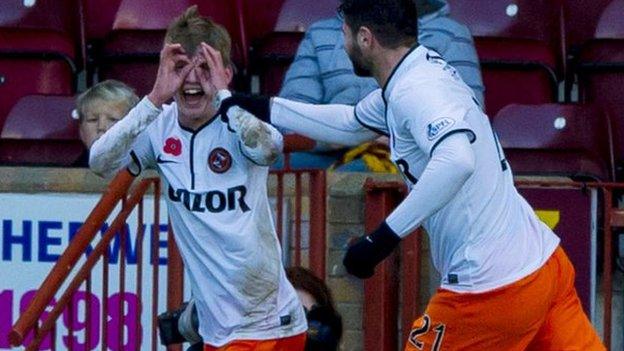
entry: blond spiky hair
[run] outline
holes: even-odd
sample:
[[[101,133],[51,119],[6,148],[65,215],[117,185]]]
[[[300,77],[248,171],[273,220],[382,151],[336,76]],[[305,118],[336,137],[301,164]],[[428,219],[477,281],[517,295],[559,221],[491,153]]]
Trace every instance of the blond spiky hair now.
[[[190,7],[180,16],[173,21],[168,28],[165,37],[165,43],[176,43],[181,44],[189,57],[193,55],[202,42],[205,42],[220,52],[225,66],[231,65],[230,50],[231,52],[231,39],[226,29],[208,18],[200,16],[196,5]]]

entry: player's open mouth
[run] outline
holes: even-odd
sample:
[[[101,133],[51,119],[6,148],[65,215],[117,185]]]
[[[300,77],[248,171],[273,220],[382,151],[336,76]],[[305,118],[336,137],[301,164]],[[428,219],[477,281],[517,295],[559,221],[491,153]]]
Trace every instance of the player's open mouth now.
[[[202,88],[188,88],[183,90],[183,96],[185,101],[189,104],[193,105],[198,103],[201,101],[205,94]]]
[[[194,89],[185,89],[184,92],[185,96],[191,96],[204,95],[204,93],[202,89],[201,88],[197,89],[193,88]]]

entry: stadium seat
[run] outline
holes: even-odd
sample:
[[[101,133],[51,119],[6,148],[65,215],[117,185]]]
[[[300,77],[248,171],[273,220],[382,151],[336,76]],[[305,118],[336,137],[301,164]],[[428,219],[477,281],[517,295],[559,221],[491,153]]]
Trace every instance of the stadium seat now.
[[[245,68],[241,33],[238,16],[242,13],[236,7],[238,2],[183,0],[174,1],[166,0],[123,0],[120,4],[114,20],[112,29],[106,34],[101,49],[95,49],[95,73],[100,81],[111,78],[126,82],[136,90],[139,95],[147,94],[150,90],[156,77],[159,54],[162,47],[166,29],[172,20],[193,5],[198,5],[199,12],[203,15],[210,17],[218,23],[224,25],[232,38],[232,53],[233,61],[243,72]]]
[[[511,103],[534,104],[556,102],[558,94],[558,82],[563,75],[565,54],[562,30],[562,7],[558,0],[517,0],[512,2],[507,0],[449,0],[452,17],[469,27],[475,39],[475,43],[481,63],[484,82],[486,90],[485,94],[486,110],[490,116],[494,116],[503,106]]]
[[[613,0],[604,10],[596,24],[593,38],[585,43],[580,52],[576,69],[579,85],[579,95],[581,101],[594,103],[602,105],[609,112],[614,128],[614,148],[618,179],[624,179],[624,143],[620,142],[624,139],[624,97],[621,91],[624,84],[624,21],[621,20],[624,13],[624,0]]]
[[[511,104],[500,110],[493,120],[493,128],[497,133],[507,160],[516,175],[548,175],[567,176],[579,180],[596,179],[606,181],[614,180],[611,130],[608,117],[600,108],[588,105],[570,104],[552,104],[530,105]]]
[[[23,0],[2,0],[0,6],[0,129],[13,105],[23,96],[31,94],[72,94],[74,90],[74,75],[76,71],[77,48],[80,48],[77,0],[39,0],[31,4]]]
[[[112,30],[116,15],[123,0],[83,0],[85,33],[87,42],[100,41]]]
[[[255,1],[247,0],[244,13],[247,37],[252,44],[252,51],[253,73],[258,75],[260,79],[260,93],[274,95],[279,92],[286,71],[293,60],[300,42],[309,25],[318,20],[335,16],[338,4],[337,0],[321,0],[315,1],[312,7],[308,1],[300,0],[267,0]],[[266,11],[267,8],[280,9],[276,11]],[[256,14],[257,9],[266,9]]]
[[[0,164],[21,165],[42,165],[69,166],[79,159],[85,150],[78,133],[78,122],[70,116],[75,106],[75,99],[70,96],[57,96],[31,95],[21,98],[11,111],[0,134]]]
[[[604,10],[613,0],[592,0],[591,2],[585,1],[563,1],[564,10],[565,26],[566,31],[565,33],[568,50],[568,54],[573,53],[577,53],[581,45],[593,38],[597,25]]]

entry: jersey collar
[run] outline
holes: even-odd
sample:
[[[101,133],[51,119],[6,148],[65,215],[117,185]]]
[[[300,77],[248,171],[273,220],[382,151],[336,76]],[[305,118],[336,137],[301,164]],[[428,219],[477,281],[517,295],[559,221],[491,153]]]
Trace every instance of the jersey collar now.
[[[384,86],[382,92],[382,96],[385,102],[388,102],[388,97],[392,89],[402,74],[412,65],[410,64],[426,54],[427,48],[421,45],[415,45],[407,52],[394,68]]]
[[[176,117],[177,123],[180,129],[187,132],[192,134],[196,134],[198,133],[213,122],[214,120],[218,119],[217,117],[221,114],[218,112],[214,115],[207,121],[203,124],[198,127],[197,130],[193,130],[189,128],[185,127],[181,124],[177,114],[177,106],[176,108]]]

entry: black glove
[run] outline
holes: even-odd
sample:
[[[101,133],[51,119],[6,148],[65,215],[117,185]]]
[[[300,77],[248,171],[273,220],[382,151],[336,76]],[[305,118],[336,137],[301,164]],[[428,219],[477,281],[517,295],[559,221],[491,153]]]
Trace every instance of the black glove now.
[[[401,239],[384,221],[378,228],[369,235],[361,237],[354,243],[350,245],[343,260],[343,264],[346,268],[347,272],[359,278],[364,279],[372,277],[374,273],[375,266],[389,255],[399,243]]]
[[[158,317],[158,327],[160,332],[161,344],[165,345],[178,344],[184,342],[196,343],[203,347],[203,341],[199,333],[199,324],[196,306],[194,300],[190,300],[189,302],[182,304],[180,308],[160,314]]]
[[[186,304],[183,304],[179,309],[172,311],[168,311],[157,316],[158,326],[161,344],[166,345],[177,344],[187,341],[184,337],[179,331],[178,324],[180,316],[186,307]]]
[[[228,119],[226,113],[231,106],[238,106],[252,114],[259,119],[267,123],[270,123],[270,98],[265,96],[235,93],[230,97],[227,98],[222,101],[218,112],[225,123]]]

